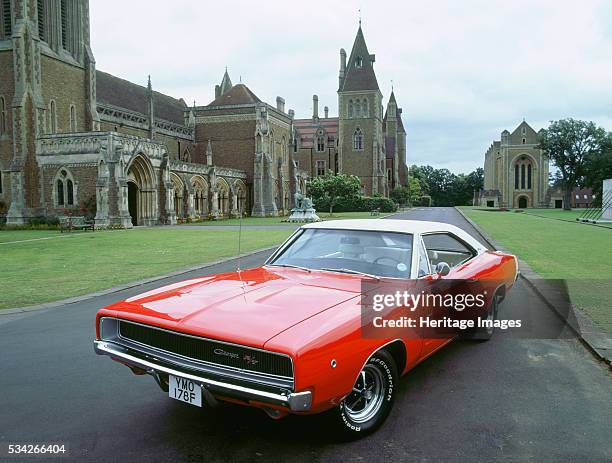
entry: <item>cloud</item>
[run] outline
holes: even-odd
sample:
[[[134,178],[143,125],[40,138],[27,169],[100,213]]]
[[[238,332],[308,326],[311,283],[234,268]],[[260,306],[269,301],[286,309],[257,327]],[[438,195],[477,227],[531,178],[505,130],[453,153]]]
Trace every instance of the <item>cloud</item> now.
[[[95,0],[91,2],[92,45],[98,68],[144,85],[150,73],[155,89],[202,105],[211,102],[226,65],[235,84],[241,78],[259,97],[273,104],[277,95],[283,96],[299,118],[311,115],[313,92],[319,95],[320,106],[329,106],[331,114],[337,114],[339,48],[345,48],[349,54],[357,30],[358,8],[362,8],[363,30],[370,52],[376,54],[376,73],[386,101],[392,80],[408,134],[407,163],[426,163],[464,173],[482,165],[485,150],[504,128],[511,130],[524,118],[537,130],[552,120],[570,116],[593,120],[611,129],[612,71],[612,3],[602,0],[565,1],[537,0],[494,1],[484,0],[413,2],[326,2],[315,0],[304,5],[279,1],[255,2],[246,1],[218,2],[175,0],[171,3],[151,0]]]

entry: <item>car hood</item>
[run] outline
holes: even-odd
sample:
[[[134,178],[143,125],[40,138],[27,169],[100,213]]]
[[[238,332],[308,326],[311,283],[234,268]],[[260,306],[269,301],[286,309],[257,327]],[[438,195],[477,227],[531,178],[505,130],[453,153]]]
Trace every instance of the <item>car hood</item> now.
[[[308,318],[360,295],[360,279],[354,276],[314,271],[310,273],[297,269],[263,267],[255,269],[221,274],[186,281],[154,290],[126,300],[112,307],[120,317],[200,336],[263,348],[266,341]]]

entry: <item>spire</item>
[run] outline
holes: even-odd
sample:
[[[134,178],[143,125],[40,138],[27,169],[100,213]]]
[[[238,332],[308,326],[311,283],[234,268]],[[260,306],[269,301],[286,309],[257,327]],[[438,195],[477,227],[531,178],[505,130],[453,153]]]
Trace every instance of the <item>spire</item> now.
[[[347,65],[345,76],[342,80],[342,84],[338,91],[380,90],[379,88],[373,66],[375,59],[375,55],[369,53],[365,40],[362,29],[360,24]]]
[[[151,76],[148,74],[147,95],[147,104],[148,116],[149,134],[149,138],[153,139],[155,135],[155,128],[154,101],[154,97],[151,80]]]
[[[233,85],[230,78],[227,69],[227,65],[220,85],[220,89],[221,95],[225,94],[228,91],[233,87]]]

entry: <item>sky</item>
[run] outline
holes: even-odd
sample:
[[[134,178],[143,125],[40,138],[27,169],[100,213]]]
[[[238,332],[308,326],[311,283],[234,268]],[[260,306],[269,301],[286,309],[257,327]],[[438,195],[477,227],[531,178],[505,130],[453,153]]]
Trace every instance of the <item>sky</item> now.
[[[483,165],[485,151],[504,129],[513,130],[524,119],[537,131],[553,120],[569,117],[592,120],[607,129],[612,130],[612,0],[515,0],[345,1],[315,0],[299,3],[280,0],[253,1],[143,0],[90,0],[92,46],[97,68],[145,86],[150,73],[154,90],[203,106],[214,100],[214,86],[220,82],[226,66],[234,85],[241,80],[261,99],[273,105],[280,94],[286,101],[286,109],[295,109],[297,119],[312,116],[312,94],[318,94],[321,116],[325,105],[337,116],[337,91],[340,47],[350,54],[360,16],[368,50],[376,55],[375,72],[386,105],[393,85],[407,133],[407,163],[432,166],[467,173]]]

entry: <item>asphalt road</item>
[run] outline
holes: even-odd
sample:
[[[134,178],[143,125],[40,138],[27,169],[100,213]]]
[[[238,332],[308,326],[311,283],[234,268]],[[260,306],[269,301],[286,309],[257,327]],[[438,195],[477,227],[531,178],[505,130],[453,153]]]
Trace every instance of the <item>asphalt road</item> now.
[[[612,461],[612,374],[574,339],[527,339],[499,331],[489,343],[455,342],[423,363],[402,379],[395,407],[385,425],[374,435],[353,443],[335,443],[322,417],[292,417],[276,422],[257,409],[228,405],[215,409],[199,409],[168,399],[150,377],[136,377],[126,368],[93,353],[94,315],[98,308],[115,301],[193,275],[184,275],[80,303],[8,319],[0,325],[0,444],[11,442],[66,442],[73,461],[213,462],[326,461],[446,461],[500,461],[592,462]],[[500,308],[505,317],[527,317],[533,323],[554,325],[560,322],[530,290],[519,282]],[[446,221],[476,233],[453,208],[417,209],[399,216],[404,218]],[[265,253],[243,259],[243,267],[261,264]],[[234,262],[211,267],[210,273],[233,269]]]

